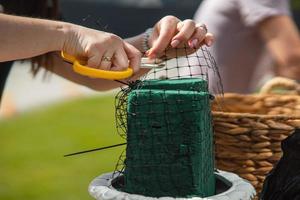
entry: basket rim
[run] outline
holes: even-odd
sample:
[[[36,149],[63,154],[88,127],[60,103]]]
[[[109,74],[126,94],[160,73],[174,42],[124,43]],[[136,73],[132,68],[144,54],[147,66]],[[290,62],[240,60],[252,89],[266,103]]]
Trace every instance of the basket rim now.
[[[268,119],[285,120],[300,120],[300,115],[289,115],[279,114],[275,115],[263,114],[254,114],[248,113],[230,112],[216,111],[212,111],[213,118],[214,117],[222,117],[239,118],[251,118]]]
[[[282,96],[289,97],[300,98],[300,95],[287,93],[288,94],[272,93],[260,93],[246,94],[230,92],[227,92],[221,95],[216,96],[221,99],[223,98],[230,97],[238,96],[241,97],[262,97],[260,98],[268,97],[277,96],[275,97]]]

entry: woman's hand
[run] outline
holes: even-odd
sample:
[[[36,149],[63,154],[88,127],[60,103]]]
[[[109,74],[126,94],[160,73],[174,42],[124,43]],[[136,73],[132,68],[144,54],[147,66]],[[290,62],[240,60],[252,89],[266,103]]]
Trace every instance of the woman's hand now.
[[[70,23],[67,29],[63,46],[63,51],[80,59],[87,59],[87,64],[89,67],[98,68],[104,70],[108,70],[119,71],[127,69],[129,65],[132,69],[133,67],[134,72],[138,71],[140,64],[141,57],[141,53],[134,47],[130,44],[124,41],[116,35],[109,33],[95,30],[71,24]]]
[[[149,38],[148,43],[151,48],[145,54],[151,58],[159,58],[163,56],[167,56],[167,58],[172,58],[176,56],[184,55],[193,53],[199,48],[203,45],[211,46],[214,40],[213,35],[207,32],[206,26],[204,24],[200,25],[189,19],[181,21],[177,18],[173,16],[166,16],[156,23],[153,29],[153,31]]]
[[[63,51],[80,59],[87,59],[87,64],[91,67],[100,68],[106,70],[123,70],[130,66],[136,71],[138,70],[141,56],[139,51],[131,45],[125,42],[120,38],[113,34],[99,31],[72,24],[68,23],[41,19],[22,17],[3,14],[0,14],[0,62],[21,59],[29,58],[50,52]]]

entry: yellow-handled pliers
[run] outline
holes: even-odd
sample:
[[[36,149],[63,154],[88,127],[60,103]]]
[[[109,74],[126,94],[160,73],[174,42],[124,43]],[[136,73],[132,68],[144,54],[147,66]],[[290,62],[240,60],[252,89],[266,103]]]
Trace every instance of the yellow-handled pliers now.
[[[61,51],[61,55],[64,60],[69,63],[73,64],[73,69],[76,73],[94,78],[101,78],[111,80],[119,80],[123,79],[128,78],[132,76],[133,72],[132,68],[128,67],[126,70],[122,71],[114,71],[102,70],[94,68],[89,67],[83,64],[86,62],[80,60],[73,56]],[[156,68],[161,68],[165,66],[165,63],[160,61],[161,62],[157,63],[149,62],[147,58],[143,58],[141,64],[140,68],[149,68],[147,69]]]

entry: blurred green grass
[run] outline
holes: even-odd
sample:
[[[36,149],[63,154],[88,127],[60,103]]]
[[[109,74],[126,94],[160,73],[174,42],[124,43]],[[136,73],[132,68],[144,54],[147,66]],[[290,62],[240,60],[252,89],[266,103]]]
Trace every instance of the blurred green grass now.
[[[27,199],[34,200],[85,200],[92,199],[88,194],[87,189],[88,185],[93,178],[105,172],[113,171],[119,155],[125,148],[124,146],[102,151],[66,158],[62,155],[72,152],[114,144],[125,141],[116,134],[114,112],[114,96],[107,96],[105,97],[94,97],[86,99],[80,99],[66,102],[23,114],[13,118],[0,121],[0,199],[13,200]]]

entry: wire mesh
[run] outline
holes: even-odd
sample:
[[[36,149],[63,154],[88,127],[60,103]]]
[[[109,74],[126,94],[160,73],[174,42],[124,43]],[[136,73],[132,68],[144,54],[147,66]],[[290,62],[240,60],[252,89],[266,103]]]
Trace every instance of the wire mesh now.
[[[176,49],[169,53],[165,53],[165,67],[161,69],[153,69],[139,80],[130,83],[128,87],[123,87],[116,97],[116,123],[118,134],[127,140],[126,157],[121,170],[117,170],[119,174],[124,176],[125,180],[124,187],[120,189],[130,193],[140,194],[148,196],[159,197],[165,196],[182,197],[198,196],[203,197],[214,194],[214,160],[210,101],[214,95],[224,94],[217,65],[207,48],[202,48],[194,54],[189,54],[186,47]],[[210,80],[215,81],[212,88]]]
[[[207,89],[212,96],[223,95],[223,87],[221,77],[216,62],[206,47],[201,48],[193,54],[189,54],[186,46],[181,48],[177,48],[169,53],[166,49],[165,58],[165,67],[151,70],[138,80],[132,80],[128,81],[128,86],[121,87],[120,92],[116,95],[115,100],[115,116],[117,132],[122,138],[126,139],[127,129],[127,96],[132,90],[148,86],[145,86],[145,80],[152,80],[159,84],[161,80],[170,79],[180,79],[197,78],[206,81],[207,87],[204,91],[207,91]],[[222,98],[218,98],[219,102],[216,103],[217,107],[214,109],[221,109],[222,105]],[[200,88],[201,91],[205,88]]]
[[[128,131],[125,168],[124,174],[125,178],[125,191],[132,193],[158,197],[165,196],[185,197],[188,196],[208,196],[213,194],[214,190],[213,160],[212,149],[211,126],[209,100],[209,95],[207,92],[174,90],[138,89],[131,92],[129,96],[128,105]]]

